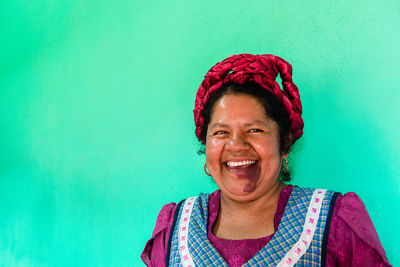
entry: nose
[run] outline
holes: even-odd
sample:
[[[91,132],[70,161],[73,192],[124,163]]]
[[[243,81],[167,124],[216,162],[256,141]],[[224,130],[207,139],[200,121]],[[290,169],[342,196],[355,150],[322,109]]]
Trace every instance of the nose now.
[[[245,137],[242,135],[238,133],[234,133],[227,141],[226,145],[226,149],[233,151],[238,151],[245,150],[249,149],[249,145]]]

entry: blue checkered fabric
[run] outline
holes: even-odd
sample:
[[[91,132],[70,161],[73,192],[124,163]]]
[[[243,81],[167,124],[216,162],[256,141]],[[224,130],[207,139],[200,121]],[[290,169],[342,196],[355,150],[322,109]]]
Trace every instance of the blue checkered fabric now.
[[[296,266],[308,266],[312,267],[317,266],[321,266],[322,246],[324,232],[329,211],[332,197],[334,192],[328,190],[323,200],[320,215],[315,233],[314,234],[312,242],[310,246],[305,254],[298,262]],[[309,190],[311,189],[306,189]]]
[[[309,204],[313,193],[315,189],[294,187],[289,199],[277,231],[265,247],[258,252],[254,257],[247,262],[244,266],[276,266],[299,239],[302,233]],[[333,194],[333,191],[327,191],[322,204],[321,211],[316,230],[309,248],[306,252],[300,259],[295,266],[321,266],[321,253],[323,234],[329,209],[330,200]]]
[[[209,195],[201,193],[194,203],[189,225],[188,240],[188,247],[191,255],[196,266],[200,266],[204,267],[211,266],[228,266],[218,252],[212,245],[208,239],[207,234],[208,204]],[[171,250],[169,266],[182,266],[180,263],[180,254],[178,248],[178,234],[179,220],[184,206],[182,205],[177,218],[177,223],[175,227],[171,246]]]
[[[298,240],[302,232],[307,211],[314,189],[294,187],[289,199],[277,231],[265,247],[261,250],[243,266],[276,266]],[[212,245],[207,236],[208,200],[209,194],[200,194],[194,204],[189,226],[188,243],[188,247],[196,266],[228,266],[218,252]],[[334,193],[331,191],[327,191],[322,204],[321,211],[316,230],[309,248],[295,266],[321,266],[321,252],[323,236],[331,198]],[[183,204],[178,215],[177,222],[173,234],[170,257],[169,266],[182,266],[180,262],[180,256],[178,248],[178,233],[179,221],[182,211]]]

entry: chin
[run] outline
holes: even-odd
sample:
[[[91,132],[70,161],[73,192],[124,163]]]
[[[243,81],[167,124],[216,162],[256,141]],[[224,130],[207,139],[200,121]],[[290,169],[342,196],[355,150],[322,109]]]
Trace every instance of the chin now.
[[[239,188],[237,188],[229,190],[225,188],[220,188],[222,193],[227,197],[230,199],[238,201],[248,201],[257,198],[257,187],[255,186],[248,185],[246,186],[242,186]]]

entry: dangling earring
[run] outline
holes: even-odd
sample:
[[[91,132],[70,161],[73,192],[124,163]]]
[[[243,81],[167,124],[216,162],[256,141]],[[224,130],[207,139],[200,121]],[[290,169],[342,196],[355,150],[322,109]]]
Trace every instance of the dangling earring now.
[[[211,174],[207,172],[207,166],[205,162],[204,167],[204,172],[207,174],[205,175],[212,176]]]
[[[288,172],[289,171],[288,166],[288,162],[287,158],[284,158],[283,161],[283,165],[284,171]]]
[[[290,172],[289,171],[288,162],[287,158],[284,158],[282,163],[281,176],[282,181],[289,181],[291,178]]]

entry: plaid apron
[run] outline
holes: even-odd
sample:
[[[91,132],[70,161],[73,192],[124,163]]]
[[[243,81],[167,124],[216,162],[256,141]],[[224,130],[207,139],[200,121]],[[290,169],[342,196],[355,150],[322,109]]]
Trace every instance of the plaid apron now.
[[[242,266],[325,266],[325,250],[331,213],[338,193],[322,189],[316,189],[293,187],[293,188],[278,228],[271,240],[255,255]],[[170,235],[169,248],[167,255],[167,266],[183,266],[187,267],[204,266],[228,266],[224,260],[208,239],[207,234],[208,204],[209,194],[202,194],[197,197],[191,197],[181,203],[175,215],[173,231]]]

